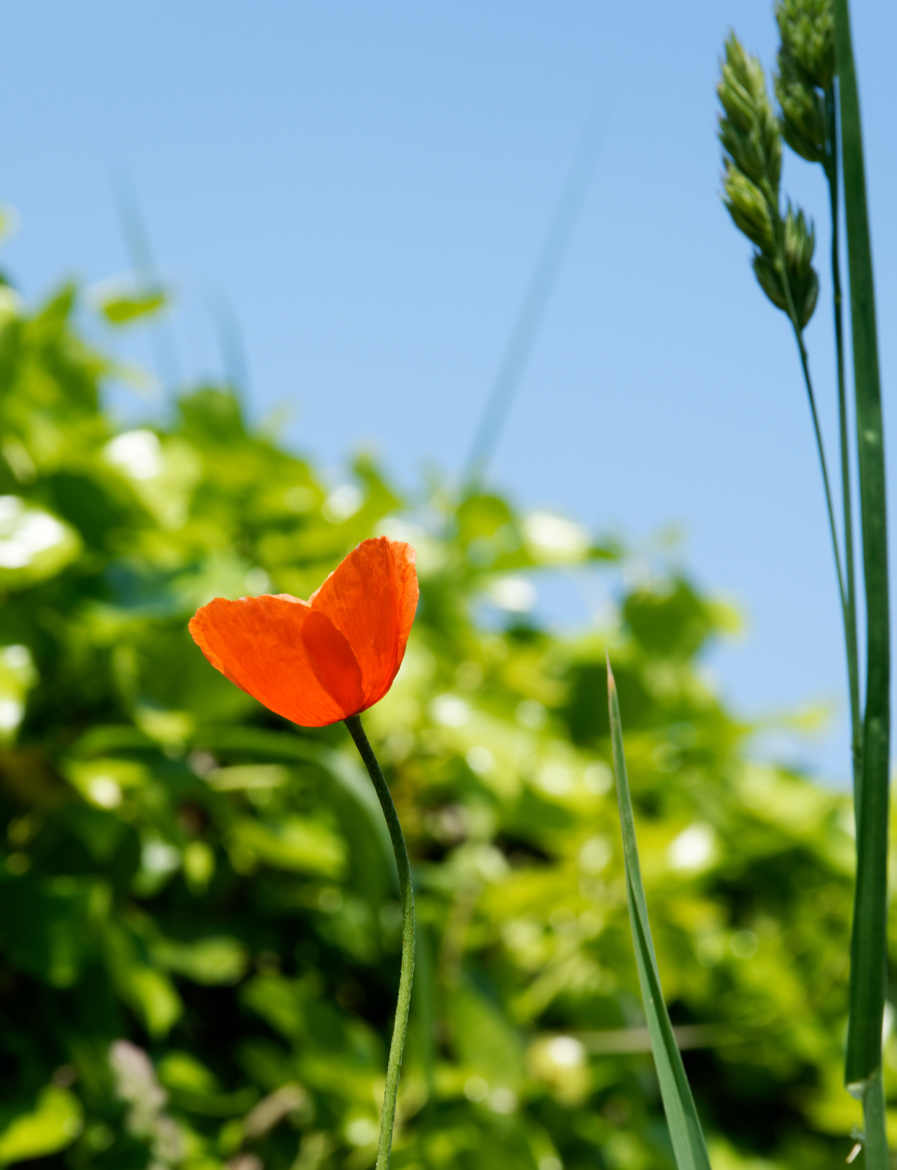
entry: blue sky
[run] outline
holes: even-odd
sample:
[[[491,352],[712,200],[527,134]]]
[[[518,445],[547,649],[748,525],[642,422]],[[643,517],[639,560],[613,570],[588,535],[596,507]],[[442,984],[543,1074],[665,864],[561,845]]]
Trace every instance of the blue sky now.
[[[138,192],[160,270],[178,293],[173,329],[182,373],[190,380],[221,371],[221,356],[208,304],[225,296],[242,327],[256,415],[289,407],[288,439],[336,470],[352,450],[372,446],[407,485],[434,463],[449,475],[461,466],[584,124],[595,108],[599,150],[594,177],[507,427],[490,468],[491,480],[525,506],[550,506],[647,550],[667,525],[683,530],[673,557],[711,591],[733,600],[746,616],[745,638],[717,650],[708,662],[730,699],[748,715],[824,701],[843,711],[843,667],[832,565],[804,393],[789,331],[752,282],[746,246],[721,207],[714,89],[722,43],[729,26],[770,65],[776,41],[772,5],[749,0],[607,6],[576,0],[477,3],[325,2],[124,6],[100,1],[77,6],[17,5],[7,15],[1,200],[18,208],[22,225],[2,256],[28,296],[38,296],[66,273],[93,284],[128,271],[128,256],[118,225],[112,176],[128,174]],[[897,444],[888,391],[893,382],[897,304],[897,167],[892,124],[897,8],[881,1],[854,5],[878,286],[888,448]],[[777,741],[773,748],[836,781],[848,770],[843,717],[811,742]],[[822,305],[806,335],[833,456],[831,343],[824,274]],[[784,184],[818,219],[821,259],[828,244],[823,189],[819,172],[791,157]],[[602,599],[592,586],[553,593],[546,601],[559,615],[585,613]],[[149,340],[138,335],[126,343],[134,357],[149,358]]]

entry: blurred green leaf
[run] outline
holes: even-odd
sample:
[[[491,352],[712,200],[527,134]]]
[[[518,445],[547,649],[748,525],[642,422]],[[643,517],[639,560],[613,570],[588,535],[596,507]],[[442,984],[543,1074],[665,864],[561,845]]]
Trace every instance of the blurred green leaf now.
[[[101,892],[95,883],[61,876],[46,882],[33,874],[15,875],[0,873],[0,950],[14,967],[57,988],[71,986],[90,959],[94,944],[92,924],[94,907],[99,906],[95,895]]]
[[[27,694],[37,681],[37,674],[29,648],[21,643],[12,643],[0,646],[0,742],[7,742],[13,739],[25,713],[25,705]]]
[[[0,1164],[6,1165],[34,1158],[49,1156],[63,1150],[78,1136],[83,1124],[83,1110],[77,1098],[65,1088],[49,1085],[40,1093],[32,1109],[20,1113],[8,1121],[0,1120]]]
[[[246,971],[248,957],[244,945],[235,939],[224,936],[212,936],[182,943],[171,939],[162,940],[153,947],[156,958],[167,969],[202,984],[212,985],[236,983]]]
[[[451,994],[448,1017],[451,1025],[453,1041],[460,1060],[470,1074],[480,1076],[489,1090],[502,1089],[518,1090],[523,1080],[523,1048],[520,1038],[494,994],[490,994],[471,976],[461,978]]]
[[[690,582],[679,577],[660,588],[639,588],[628,594],[622,608],[622,616],[635,637],[645,650],[663,657],[692,658],[710,637],[723,631],[737,629],[737,619],[721,606],[701,597]]]
[[[134,966],[129,971],[121,988],[123,996],[140,1016],[151,1036],[163,1036],[169,1031],[181,1014],[182,1008],[181,1002],[171,982],[160,972],[149,967]]]
[[[230,837],[230,847],[239,851],[249,864],[259,862],[283,869],[316,874],[329,877],[339,877],[345,862],[345,848],[340,838],[324,824],[291,816],[272,827],[252,819],[242,817],[233,824]]]
[[[99,308],[108,323],[117,326],[130,324],[136,321],[155,316],[169,305],[169,294],[163,289],[149,289],[144,291],[107,293],[98,298]]]

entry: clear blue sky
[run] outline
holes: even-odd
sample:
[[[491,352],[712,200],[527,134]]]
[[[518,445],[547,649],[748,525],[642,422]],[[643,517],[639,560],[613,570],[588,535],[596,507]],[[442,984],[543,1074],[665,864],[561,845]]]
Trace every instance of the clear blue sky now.
[[[681,526],[686,539],[675,557],[709,590],[734,599],[747,618],[746,638],[713,654],[709,663],[730,698],[749,715],[821,700],[843,707],[843,666],[832,568],[804,391],[785,322],[762,298],[748,269],[748,247],[721,210],[714,88],[722,42],[730,25],[769,65],[776,41],[771,3],[746,0],[604,5],[585,0],[412,3],[408,0],[125,5],[89,1],[85,5],[19,4],[7,11],[0,200],[18,208],[23,225],[2,256],[30,297],[67,272],[91,284],[128,270],[110,176],[127,170],[136,186],[161,271],[179,294],[174,326],[182,371],[189,379],[221,370],[208,300],[226,294],[243,327],[256,414],[290,404],[289,439],[335,469],[354,448],[374,445],[405,484],[434,462],[449,473],[460,466],[589,110],[597,103],[601,146],[595,177],[490,477],[523,505],[546,505],[640,545],[669,523]],[[897,451],[893,387],[897,290],[897,171],[893,126],[897,6],[885,0],[854,4],[876,253],[888,450]],[[848,770],[843,718],[822,739],[779,747],[835,781]],[[821,407],[833,442],[831,333],[824,302],[808,333]],[[821,176],[789,157],[784,185],[814,211],[827,247]],[[148,357],[147,339],[128,342],[135,356]]]

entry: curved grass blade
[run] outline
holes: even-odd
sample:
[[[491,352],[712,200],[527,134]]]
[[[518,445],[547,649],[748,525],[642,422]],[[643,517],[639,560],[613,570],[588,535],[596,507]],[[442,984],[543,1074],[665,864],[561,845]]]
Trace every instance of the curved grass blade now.
[[[598,102],[587,124],[570,169],[556,210],[506,344],[499,367],[476,430],[470,451],[460,477],[461,495],[478,488],[501,435],[556,283],[575,227],[586,199],[599,152],[600,140],[599,132],[604,113],[604,105]]]
[[[884,452],[875,302],[858,91],[847,0],[836,0],[834,7],[841,129],[841,157],[847,233],[862,537],[866,602],[866,687],[863,726],[862,769],[857,820],[857,873],[851,953],[850,1009],[845,1080],[866,1096],[865,1084],[875,1078],[881,1065],[881,1042],[885,984],[890,681],[890,647]]]
[[[114,191],[122,234],[130,259],[132,267],[142,289],[157,289],[162,287],[150,242],[149,233],[141,213],[136,190],[127,172],[122,172],[114,182]],[[181,369],[173,333],[169,321],[158,318],[154,322],[153,335],[154,362],[157,375],[164,389],[171,395],[182,384]]]
[[[224,377],[231,390],[244,402],[249,397],[250,387],[249,365],[244,338],[239,318],[230,300],[222,293],[209,298],[208,305],[217,336],[224,373]]]
[[[681,1170],[711,1170],[701,1125],[664,1001],[649,924],[647,906],[641,877],[633,815],[624,756],[622,726],[614,677],[608,660],[607,667],[609,714],[615,779],[621,823],[628,903],[639,979],[653,1055],[669,1132],[677,1167]]]

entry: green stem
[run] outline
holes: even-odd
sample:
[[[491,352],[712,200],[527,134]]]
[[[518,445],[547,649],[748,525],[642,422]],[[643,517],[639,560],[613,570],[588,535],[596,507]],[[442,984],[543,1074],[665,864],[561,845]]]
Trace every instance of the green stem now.
[[[835,565],[845,642],[849,645],[850,639],[850,628],[847,605],[847,598],[829,476],[809,366],[808,356],[801,331],[797,323],[797,318],[789,312],[797,346],[809,404],[816,446],[822,479],[832,548]],[[792,306],[790,290],[788,290],[788,302]],[[788,282],[786,277],[785,286],[788,289]]]
[[[776,241],[778,262],[787,308],[787,315],[791,323],[806,389],[824,492],[831,544],[836,574],[848,668],[848,686],[851,708],[852,735],[858,735],[859,717],[858,697],[855,607],[850,589],[845,583],[827,463],[807,354],[788,276],[784,242],[784,228],[775,205],[769,205],[773,221],[780,223]],[[846,434],[842,434],[842,489],[845,494],[845,533],[851,533],[849,479],[846,457]],[[853,571],[852,538],[847,543],[846,554],[851,576]],[[846,406],[841,411],[841,424],[843,430]],[[858,755],[854,752],[853,761],[855,770]]]
[[[776,202],[768,202],[771,220],[777,225],[776,236],[776,259],[786,303],[786,313],[791,323],[798,351],[807,394],[824,491],[825,501],[836,574],[845,640],[849,641],[849,628],[846,603],[846,593],[828,469],[809,366],[808,357],[788,275],[784,236],[784,225]]]
[[[864,1149],[865,1165],[870,1168],[886,1170],[889,1164],[886,1136],[886,1112],[882,1077],[880,1070],[865,1082],[862,1097],[864,1121]]]
[[[385,779],[362,726],[359,715],[347,717],[345,722],[371,779],[385,818],[395,855],[402,906],[402,945],[399,983],[393,1029],[388,1058],[376,1164],[376,1170],[388,1170],[391,1150],[399,1080],[408,1026],[413,980],[415,952],[415,926],[414,897],[409,858],[399,819]]]
[[[838,134],[834,83],[825,90],[827,156],[823,165],[829,187],[831,227],[831,263],[838,397],[839,435],[845,563],[845,596],[844,613],[850,714],[852,767],[856,808],[859,803],[862,778],[862,727],[860,706],[852,500],[844,353],[843,304],[840,269],[838,155]]]
[[[845,1079],[848,1085],[859,1085],[863,1093],[867,1132],[867,1165],[876,1169],[888,1166],[882,1101],[874,1083],[881,1076],[881,1049],[887,951],[887,875],[889,796],[890,694],[890,637],[884,447],[875,298],[858,88],[847,0],[833,0],[841,141],[840,157],[845,215],[854,374],[856,435],[865,591],[866,675],[863,718],[862,781],[857,822],[857,862],[851,954],[850,1008]]]

